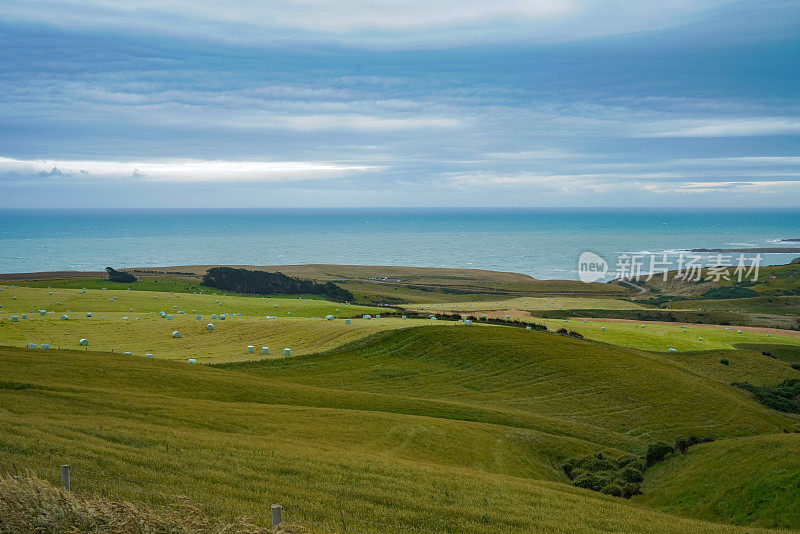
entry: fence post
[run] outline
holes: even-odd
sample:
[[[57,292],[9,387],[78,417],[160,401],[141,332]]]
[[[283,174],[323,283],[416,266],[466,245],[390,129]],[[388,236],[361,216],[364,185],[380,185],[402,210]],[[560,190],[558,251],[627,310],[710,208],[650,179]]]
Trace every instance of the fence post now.
[[[283,521],[283,509],[281,505],[271,504],[272,520],[272,527],[279,526]]]
[[[70,490],[70,469],[68,465],[61,465],[61,478],[62,486],[69,494]]]

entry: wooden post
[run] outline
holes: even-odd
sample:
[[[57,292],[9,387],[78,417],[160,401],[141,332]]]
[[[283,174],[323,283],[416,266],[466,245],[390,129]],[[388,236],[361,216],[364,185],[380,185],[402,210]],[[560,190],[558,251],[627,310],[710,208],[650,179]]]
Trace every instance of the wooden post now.
[[[281,505],[271,504],[272,518],[272,527],[279,526],[283,521],[283,509]]]
[[[70,490],[70,469],[68,465],[61,465],[61,478],[62,486],[69,494]]]

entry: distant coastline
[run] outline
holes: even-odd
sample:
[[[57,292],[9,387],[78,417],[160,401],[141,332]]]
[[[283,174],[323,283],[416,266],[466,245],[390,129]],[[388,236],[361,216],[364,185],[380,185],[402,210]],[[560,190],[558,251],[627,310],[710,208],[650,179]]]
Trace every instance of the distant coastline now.
[[[706,253],[710,252],[715,253],[752,253],[775,254],[800,254],[800,248],[765,247],[755,247],[751,248],[704,248],[690,249],[690,252]]]

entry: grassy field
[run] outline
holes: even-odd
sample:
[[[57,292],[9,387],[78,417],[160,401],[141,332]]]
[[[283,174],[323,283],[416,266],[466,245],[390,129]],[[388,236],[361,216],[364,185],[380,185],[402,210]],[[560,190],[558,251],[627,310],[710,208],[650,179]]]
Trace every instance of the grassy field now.
[[[132,283],[121,283],[111,282],[103,278],[72,278],[41,280],[30,280],[10,282],[5,283],[9,285],[14,284],[22,287],[37,288],[80,289],[85,288],[99,290],[103,288],[110,290],[127,290],[161,292],[190,293],[204,291],[209,293],[219,291],[201,285],[201,279],[197,277],[150,276],[146,277],[139,277],[137,281]]]
[[[343,305],[321,300],[280,297],[267,298],[204,295],[118,290],[87,290],[83,294],[74,289],[12,288],[5,286],[0,294],[0,342],[7,345],[49,344],[53,348],[80,348],[79,339],[88,339],[90,350],[125,352],[138,356],[150,353],[157,358],[181,360],[195,359],[201,363],[243,360],[266,357],[261,354],[261,347],[270,347],[270,357],[283,357],[283,348],[290,348],[293,356],[326,350],[381,331],[408,327],[414,324],[427,325],[430,321],[385,318],[368,320],[360,318],[364,314],[379,314],[383,309]],[[343,323],[342,316],[356,316],[350,325]],[[160,310],[172,316],[172,321],[159,316]],[[323,318],[330,313],[338,318],[330,322]],[[28,317],[12,323],[11,315]],[[245,353],[248,345],[256,347],[254,353]],[[206,329],[208,322],[214,325],[213,332]],[[43,316],[38,313],[41,308],[49,312]],[[219,320],[219,314],[228,314],[225,320]],[[174,331],[180,332],[179,339],[172,336]],[[65,313],[70,320],[60,320]]]
[[[455,324],[416,319],[403,320],[394,317],[366,320],[359,318],[364,314],[376,315],[390,310],[359,306],[347,306],[322,300],[280,297],[271,298],[117,290],[88,290],[6,287],[0,293],[0,341],[8,345],[46,344],[62,348],[79,348],[78,341],[83,338],[89,340],[91,350],[131,352],[137,355],[151,353],[158,358],[185,360],[191,357],[205,363],[259,359],[262,345],[270,348],[270,357],[281,357],[284,348],[290,348],[294,356],[324,351],[379,332],[418,325]],[[524,320],[547,325],[552,331],[564,327],[578,332],[588,338],[628,347],[657,351],[673,348],[682,351],[729,349],[745,344],[800,346],[800,338],[746,331],[739,334],[735,326],[729,329],[692,326],[684,332],[679,325],[647,324],[646,328],[637,328],[630,322],[563,320],[525,317],[524,306],[601,306],[605,309],[630,305],[627,301],[608,299],[576,299],[557,297],[548,299],[524,299],[472,304],[502,317],[506,306],[519,310]],[[423,311],[441,312],[443,307],[430,304]],[[28,317],[12,323],[9,317],[24,315]],[[173,317],[170,321],[159,316],[161,310]],[[333,322],[323,319],[328,313],[337,316]],[[225,320],[211,318],[222,313],[229,314]],[[451,305],[451,310],[459,311],[467,305]],[[349,326],[340,317],[355,317]],[[255,353],[244,352],[249,344],[255,347]],[[180,331],[181,338],[171,337],[174,330]],[[206,330],[207,323],[214,323],[214,331]],[[49,311],[45,316],[38,315],[40,308]],[[70,317],[66,322],[59,319],[64,313]]]
[[[660,295],[680,296],[697,299],[711,291],[719,293],[720,289],[727,290],[738,289],[753,293],[752,297],[765,296],[796,295],[800,294],[800,263],[784,265],[766,266],[759,267],[758,279],[754,282],[749,278],[740,283],[734,275],[728,280],[721,279],[717,281],[708,280],[708,273],[704,270],[699,281],[693,280],[686,281],[681,278],[675,278],[676,271],[670,271],[666,281],[660,276],[656,276],[649,280],[640,280],[638,284],[649,289],[648,293],[641,294],[638,298],[650,298],[653,294]],[[728,272],[733,275],[733,267]]]
[[[617,448],[635,449],[651,441],[690,433],[722,436],[764,432],[769,428],[795,428],[790,419],[764,409],[751,412],[752,403],[739,392],[710,378],[693,373],[660,356],[599,343],[571,339],[551,334],[506,327],[423,328],[387,333],[353,346],[294,360],[229,364],[227,368],[312,386],[425,398],[433,398],[503,411],[546,415],[556,426],[540,428],[551,431],[561,425],[572,426],[570,434],[588,441],[616,442]]]
[[[783,335],[772,332],[768,337],[766,333],[744,329],[740,335],[736,326],[691,325],[684,331],[679,324],[665,324],[622,321],[586,320],[578,319],[561,320],[537,318],[530,318],[525,321],[546,325],[551,330],[562,328],[578,332],[586,338],[626,347],[662,352],[674,347],[677,351],[699,351],[715,349],[735,349],[740,344],[757,344],[761,346],[779,345],[800,346],[800,337],[789,337],[788,333]]]
[[[638,501],[666,511],[743,525],[765,525],[796,529],[800,512],[800,434],[776,434],[722,440],[692,447],[685,456],[678,455],[647,473],[645,484],[645,494],[637,498]]]
[[[100,313],[146,314],[164,312],[175,315],[180,311],[193,315],[230,314],[240,313],[244,316],[264,317],[268,315],[282,317],[322,317],[331,314],[341,317],[350,317],[365,314],[381,313],[380,308],[346,305],[323,300],[281,295],[272,297],[238,296],[221,292],[200,294],[186,293],[167,293],[155,291],[133,291],[114,289],[107,284],[108,290],[87,289],[85,294],[76,289],[57,289],[13,287],[4,286],[0,292],[0,314],[20,314],[43,309],[60,315],[70,311]]]
[[[786,345],[772,344],[766,345],[758,343],[752,344],[742,343],[744,344],[737,344],[735,348],[746,350],[756,351],[760,353],[765,351],[769,352],[771,356],[780,360],[788,362],[796,362],[800,363],[800,346],[794,345]]]
[[[650,309],[650,307],[637,303],[619,299],[590,297],[569,297],[556,296],[552,297],[522,297],[499,300],[493,299],[458,302],[426,302],[404,307],[411,310],[420,311],[447,311],[468,314],[491,310],[565,310],[588,309],[621,310],[637,310]]]
[[[287,522],[311,532],[406,532],[408,527],[443,532],[759,532],[757,527],[800,529],[797,488],[798,419],[764,407],[730,382],[772,384],[800,375],[790,364],[800,352],[800,337],[761,330],[689,325],[600,321],[530,317],[530,312],[654,313],[652,308],[621,299],[556,295],[524,298],[458,301],[462,294],[407,307],[413,311],[512,314],[514,318],[580,332],[585,340],[515,327],[389,317],[367,320],[359,317],[393,310],[304,298],[195,294],[188,278],[144,279],[138,290],[114,289],[108,281],[58,288],[55,280],[41,281],[43,287],[2,287],[0,297],[0,407],[0,472],[25,469],[55,483],[61,463],[71,465],[73,491],[153,504],[176,504],[175,495],[187,495],[211,518],[229,518],[245,512],[263,525],[271,502],[285,505]],[[642,454],[650,443],[692,435],[716,438],[647,472],[645,494],[628,501],[573,487],[561,468],[565,459],[601,452],[610,456]],[[80,337],[90,340],[84,350],[21,349],[30,343],[77,349]],[[155,360],[122,355],[121,351],[155,354]],[[283,358],[284,346],[300,357]],[[261,346],[270,346],[270,359],[260,354]],[[397,290],[427,292],[400,284]],[[187,365],[188,358],[212,365]],[[382,282],[350,281],[371,287]],[[10,315],[28,316],[13,323]]]
[[[758,280],[747,288],[765,295],[787,295],[791,294],[798,295],[800,292],[800,263],[795,264],[761,267],[759,274]],[[723,285],[733,285],[733,282],[723,282]]]
[[[730,299],[705,299],[670,302],[669,307],[673,309],[698,309],[710,311],[724,311],[779,315],[800,315],[800,296],[766,296],[761,297]]]
[[[773,315],[713,310],[709,311],[691,310],[658,309],[648,308],[649,309],[631,310],[587,309],[581,310],[580,315],[584,317],[618,319],[626,319],[638,322],[656,321],[665,322],[673,322],[681,324],[694,324],[735,325],[800,331],[800,316],[794,315]],[[535,310],[534,315],[538,317],[560,319],[575,317],[576,313],[572,310],[551,310]]]
[[[471,269],[410,267],[406,266],[376,266],[309,264],[308,265],[234,266],[250,269],[278,271],[291,276],[320,281],[332,281],[355,294],[358,302],[373,304],[377,303],[428,302],[486,299],[527,295],[565,294],[607,296],[625,296],[632,293],[629,289],[613,284],[594,283],[588,284],[572,280],[540,280],[518,273]],[[201,277],[211,265],[146,268],[166,273],[171,272],[192,273]]]
[[[55,481],[58,464],[71,464],[73,490],[159,502],[180,489],[214,494],[193,497],[223,506],[253,509],[272,502],[287,507],[287,520],[316,522],[380,532],[400,531],[377,523],[453,532],[691,532],[744,532],[733,527],[685,519],[568,485],[558,466],[565,457],[601,450],[611,454],[642,450],[651,440],[693,433],[722,437],[774,433],[793,429],[797,421],[760,406],[742,392],[651,354],[506,327],[437,327],[385,332],[342,349],[302,358],[234,365],[219,369],[101,353],[0,348],[0,464],[30,465],[40,476]],[[200,504],[214,515],[235,513]]]
[[[190,357],[201,363],[212,363],[270,358],[283,358],[284,348],[290,348],[292,357],[330,349],[379,332],[418,325],[427,326],[435,323],[425,320],[403,320],[399,318],[353,319],[349,326],[342,320],[328,321],[324,319],[296,318],[269,319],[250,317],[229,317],[224,320],[214,320],[207,316],[202,320],[195,320],[195,315],[176,315],[171,321],[152,314],[131,316],[125,321],[122,313],[106,313],[105,319],[94,314],[90,319],[80,315],[67,321],[61,321],[58,314],[41,317],[36,314],[23,321],[12,323],[6,318],[0,320],[0,339],[5,345],[20,346],[47,343],[52,348],[66,348],[81,349],[79,339],[88,339],[87,349],[112,352],[131,352],[135,357],[153,353],[154,358],[187,361]],[[262,354],[262,347],[269,347],[269,357]],[[254,353],[246,353],[246,346],[254,346]],[[180,332],[180,339],[171,336],[174,331]],[[213,331],[207,331],[208,322],[214,325]]]
[[[46,481],[29,472],[19,472],[13,475],[0,474],[0,526],[3,532],[12,533],[43,532],[92,532],[139,533],[204,534],[212,532],[266,534],[272,530],[256,527],[244,518],[234,523],[206,516],[193,507],[184,505],[151,507],[137,502],[114,500],[94,495],[64,492],[60,486]],[[282,534],[287,531],[281,531],[274,534]]]
[[[786,361],[766,356],[757,351],[745,350],[710,350],[712,351],[664,353],[664,357],[684,365],[688,368],[707,376],[713,377],[727,384],[747,381],[757,384],[775,384],[790,378],[800,378],[800,371],[792,368]],[[728,364],[724,365],[719,362],[723,359],[728,360]]]

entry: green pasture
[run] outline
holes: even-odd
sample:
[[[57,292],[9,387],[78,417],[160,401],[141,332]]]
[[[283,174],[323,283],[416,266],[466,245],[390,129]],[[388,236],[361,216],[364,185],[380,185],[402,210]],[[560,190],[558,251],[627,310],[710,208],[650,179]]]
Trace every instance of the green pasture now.
[[[94,352],[0,348],[0,466],[7,471],[26,467],[55,482],[60,464],[70,464],[73,490],[158,503],[181,493],[212,515],[248,513],[263,523],[257,511],[274,502],[286,506],[286,521],[332,525],[338,531],[403,532],[409,528],[453,532],[761,532],[702,520],[713,515],[682,511],[677,515],[571,486],[559,468],[566,457],[601,451],[611,455],[642,451],[651,441],[695,433],[720,438],[792,432],[797,421],[761,406],[742,391],[658,355],[523,329],[442,325],[384,332],[331,351],[297,358],[230,364],[220,368]],[[741,508],[757,517],[766,505],[746,498]],[[762,525],[784,526],[780,518]]]
[[[800,337],[791,337],[787,335],[761,333],[744,330],[738,334],[739,329],[735,326],[728,327],[705,325],[687,326],[684,332],[679,323],[662,325],[653,323],[593,320],[586,321],[574,318],[565,320],[536,318],[530,318],[525,321],[546,325],[551,332],[563,328],[580,333],[586,338],[621,346],[660,352],[673,348],[679,351],[697,351],[717,349],[735,349],[737,344],[781,345],[800,346]]]
[[[767,296],[747,298],[727,299],[716,299],[673,301],[668,306],[673,309],[689,309],[711,311],[724,311],[781,315],[800,315],[800,295],[795,296]]]
[[[767,526],[797,529],[800,516],[800,434],[778,434],[720,440],[690,448],[686,455],[676,455],[648,473],[645,480],[645,493],[637,501],[663,511],[704,518],[741,525]]]
[[[588,309],[623,310],[637,310],[650,309],[650,307],[634,302],[610,298],[584,297],[567,297],[556,296],[552,297],[522,297],[498,300],[494,298],[490,300],[475,300],[464,302],[446,302],[442,303],[430,302],[405,306],[408,310],[436,312],[456,312],[464,314],[474,314],[478,312],[505,310],[565,310]]]
[[[312,317],[322,317],[331,314],[341,317],[349,317],[365,314],[381,313],[380,309],[373,307],[350,305],[323,300],[284,295],[269,297],[231,295],[221,291],[207,292],[203,294],[153,291],[139,291],[115,289],[110,282],[104,285],[108,289],[88,289],[82,294],[81,289],[35,288],[0,286],[0,313],[17,314],[36,312],[41,309],[58,314],[71,312],[86,313],[157,313],[161,311],[175,315],[182,311],[186,314],[239,314],[243,316]]]

